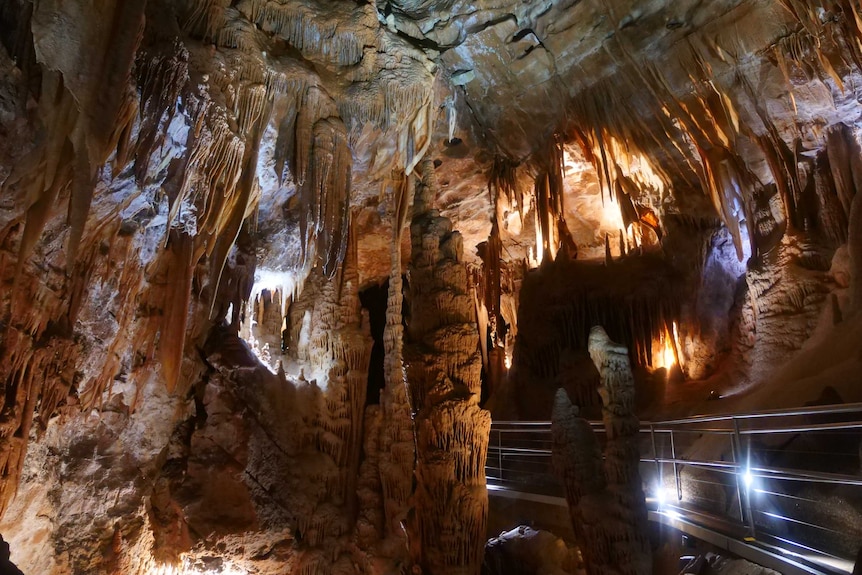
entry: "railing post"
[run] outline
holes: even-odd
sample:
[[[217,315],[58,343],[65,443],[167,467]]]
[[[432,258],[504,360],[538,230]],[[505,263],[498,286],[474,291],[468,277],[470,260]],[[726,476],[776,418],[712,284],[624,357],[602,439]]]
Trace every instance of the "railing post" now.
[[[737,498],[739,512],[740,522],[745,523],[746,517],[743,504],[742,490],[740,484],[739,469],[740,467],[737,455],[736,436],[735,434],[731,436],[731,450],[732,462],[736,467],[734,474],[736,484]]]
[[[503,475],[502,452],[502,431],[498,427],[497,432],[497,450],[498,460],[499,480],[502,484],[503,480]]]
[[[745,481],[744,498],[745,513],[747,521],[748,534],[746,538],[755,539],[755,520],[752,511],[750,492],[750,486]],[[734,416],[732,420],[734,428],[734,437],[741,460],[737,463],[737,469],[742,471],[742,445],[738,419]],[[746,460],[744,473],[749,473],[748,469],[750,461]],[[737,483],[739,480],[739,470],[737,473]]]
[[[655,465],[656,475],[656,479],[659,489],[663,489],[663,484],[661,471],[661,467],[659,461],[657,450],[657,446],[654,425],[650,422],[650,431],[653,454]]]
[[[676,451],[675,446],[673,430],[670,430],[670,435],[671,453],[673,461],[673,465],[674,477],[677,494],[677,500],[682,502],[682,497],[681,482],[678,468]]]

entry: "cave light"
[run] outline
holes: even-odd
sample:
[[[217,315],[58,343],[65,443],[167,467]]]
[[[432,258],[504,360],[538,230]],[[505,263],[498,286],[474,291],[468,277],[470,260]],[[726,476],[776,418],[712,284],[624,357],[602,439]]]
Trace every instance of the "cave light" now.
[[[657,369],[661,368],[665,368],[669,370],[677,364],[674,344],[675,338],[666,328],[661,335],[658,342],[655,342],[653,349],[658,346],[658,353],[653,353],[653,367]],[[673,326],[674,335],[678,332],[677,324],[674,321]]]
[[[535,220],[536,245],[535,256],[536,268],[543,261],[544,253],[544,246],[541,228],[541,224],[539,220],[538,210],[534,210],[536,215]]]
[[[655,491],[655,497],[658,504],[659,508],[663,507],[667,501],[667,496],[666,491],[662,486],[658,486]]]
[[[530,269],[534,269],[538,267],[539,263],[539,259],[534,256],[534,252],[533,247],[529,247],[527,257],[527,264]],[[538,246],[539,248],[542,246]]]
[[[605,199],[602,207],[601,224],[603,229],[616,230],[621,230],[624,226],[619,203],[611,200]]]
[[[678,498],[676,490],[671,488],[660,486],[662,485],[656,485],[654,492],[655,499],[660,510],[663,507],[673,498]]]
[[[508,351],[505,353],[505,357],[504,364],[505,362],[505,367],[507,370],[511,368],[512,364],[512,359],[510,354]]]
[[[751,472],[750,469],[746,469],[742,475],[743,482],[746,488],[750,488],[754,482],[754,477]]]

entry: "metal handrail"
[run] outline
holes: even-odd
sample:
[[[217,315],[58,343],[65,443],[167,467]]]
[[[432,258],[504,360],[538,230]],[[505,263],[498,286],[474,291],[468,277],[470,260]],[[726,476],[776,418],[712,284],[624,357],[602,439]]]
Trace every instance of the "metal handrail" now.
[[[715,472],[716,485],[735,486],[739,508],[733,517],[723,510],[722,518],[739,526],[750,537],[770,535],[776,525],[770,521],[783,520],[811,528],[830,530],[826,526],[810,523],[807,517],[782,511],[787,516],[764,509],[754,498],[769,494],[792,497],[779,492],[785,490],[763,482],[793,482],[803,485],[837,485],[862,488],[862,475],[807,470],[804,464],[795,469],[767,465],[744,454],[752,452],[752,437],[774,434],[793,434],[839,432],[848,437],[862,436],[862,403],[793,409],[769,410],[743,414],[705,415],[666,421],[641,423],[640,434],[649,434],[652,445],[652,455],[641,457],[640,462],[655,466],[654,474],[659,483],[658,493],[668,490],[664,479],[671,480],[671,468],[677,498],[681,503],[684,498],[681,468],[687,467],[701,468]],[[515,487],[523,481],[531,482],[544,476],[553,477],[549,472],[536,469],[536,464],[545,469],[545,461],[551,461],[551,421],[502,421],[493,423],[488,455],[488,480]],[[726,453],[732,460],[686,459],[679,455],[679,440],[696,434],[719,437],[728,442]],[[713,513],[715,504],[700,491],[690,492],[686,486],[688,512]],[[790,417],[860,414],[849,422],[846,416],[827,423],[784,422]],[[598,434],[604,430],[603,423],[594,421],[589,424]],[[661,438],[662,454],[657,448],[657,438]],[[699,483],[697,476],[689,476],[688,481]],[[721,477],[733,476],[729,484]],[[781,422],[768,420],[781,417]],[[825,551],[817,551],[825,556],[830,554]],[[795,488],[788,488],[794,494]]]
[[[842,414],[862,412],[862,402],[857,403],[839,404],[801,408],[765,410],[741,414],[698,415],[685,418],[652,422],[648,421],[641,421],[642,428],[651,426],[655,427],[655,431],[665,430],[669,425],[674,427],[699,423],[704,423],[724,421],[728,422],[753,420],[774,417],[797,417],[827,414]],[[494,426],[501,431],[509,431],[505,429],[500,429],[500,426],[521,427],[549,427],[552,422],[535,420],[525,421],[504,420],[492,422]],[[603,422],[597,421],[590,421],[591,427],[604,427]]]

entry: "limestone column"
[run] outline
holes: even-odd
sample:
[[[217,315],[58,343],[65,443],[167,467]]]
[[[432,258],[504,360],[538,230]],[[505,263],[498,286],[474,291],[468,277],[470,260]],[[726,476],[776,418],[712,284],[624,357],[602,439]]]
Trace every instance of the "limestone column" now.
[[[385,521],[383,536],[390,555],[406,555],[405,535],[401,524],[405,521],[412,491],[415,454],[413,422],[408,396],[403,361],[403,340],[404,330],[402,318],[403,290],[401,259],[402,255],[401,240],[413,196],[413,179],[402,174],[400,185],[395,188],[390,206],[390,219],[393,228],[386,319],[384,330],[384,372],[385,384],[381,394],[381,413],[379,474],[381,482]]]
[[[452,229],[451,222],[431,207],[436,186],[432,165],[426,160],[422,166],[422,179],[417,185],[411,229],[412,257],[410,268],[410,315],[404,349],[408,385],[416,432],[416,457],[414,511],[408,529],[417,564],[426,575],[480,573],[486,536],[487,500],[485,467],[491,415],[479,407],[481,388],[481,359],[473,300],[469,287],[467,272],[462,260],[463,247],[461,235]]]

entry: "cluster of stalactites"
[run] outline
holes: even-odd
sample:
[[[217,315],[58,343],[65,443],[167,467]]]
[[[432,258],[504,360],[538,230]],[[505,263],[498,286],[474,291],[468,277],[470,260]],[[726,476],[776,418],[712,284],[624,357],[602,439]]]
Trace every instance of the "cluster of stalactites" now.
[[[334,95],[337,111],[330,114],[334,119],[340,115],[352,139],[359,139],[369,123],[398,141],[392,157],[388,152],[375,158],[371,171],[376,177],[386,173],[394,165],[410,174],[424,154],[430,142],[435,110],[433,104],[433,74],[423,53],[380,27],[374,4],[320,3],[307,4],[269,0],[244,0],[232,6],[223,0],[189,0],[184,12],[183,25],[191,33],[210,39],[220,46],[235,49],[260,58],[277,68],[285,65],[287,60],[266,55],[279,51],[278,45],[285,42],[300,53],[304,59],[345,77],[348,82],[337,90],[327,90]],[[298,67],[290,74],[307,73]]]
[[[129,263],[129,242],[121,241],[109,246],[105,240],[118,234],[119,218],[91,213],[96,183],[103,165],[129,146],[139,104],[132,87],[132,70],[144,23],[143,5],[106,2],[102,16],[112,23],[112,27],[82,26],[72,29],[57,30],[77,7],[48,1],[21,12],[19,45],[32,49],[39,67],[29,69],[30,78],[40,84],[34,95],[39,104],[33,115],[40,137],[0,186],[0,194],[11,200],[15,213],[5,219],[0,234],[7,246],[17,246],[17,253],[0,256],[2,281],[7,287],[2,314],[4,359],[0,364],[0,393],[5,397],[3,422],[0,426],[0,515],[16,490],[36,409],[46,422],[66,399],[73,381],[79,349],[72,332],[86,298],[89,277],[106,272],[99,250],[117,258],[110,281],[134,300],[140,288],[141,274],[123,273],[121,278],[113,277]],[[29,266],[29,261],[43,239],[43,232],[61,212],[68,223],[60,232],[65,241],[53,244],[51,265]],[[105,366],[82,385],[103,389],[112,383],[120,359],[110,356]],[[61,36],[88,49],[77,51],[64,50],[67,44],[52,41]],[[117,319],[128,320],[132,315],[121,314]]]
[[[327,275],[331,276],[344,257],[347,244],[347,226],[352,159],[344,124],[338,119],[324,112],[324,106],[331,104],[318,88],[310,87],[288,103],[287,111],[280,125],[277,146],[276,166],[280,177],[284,178],[283,165],[289,161],[290,172],[298,189],[303,266],[309,257],[319,258]]]
[[[601,82],[581,94],[575,104],[576,134],[588,159],[593,162],[610,197],[619,200],[624,223],[642,220],[644,211],[635,198],[654,196],[646,182],[632,175],[620,158],[643,156],[643,151],[654,147],[665,158],[668,169],[652,166],[662,187],[700,187],[711,200],[719,217],[732,235],[739,259],[767,252],[777,244],[785,230],[805,232],[818,227],[842,229],[832,224],[829,205],[814,215],[805,205],[807,172],[815,171],[810,158],[801,155],[802,136],[790,134],[794,141],[786,142],[787,133],[780,132],[743,70],[735,69],[721,77],[733,77],[733,87],[724,86],[713,66],[734,67],[727,50],[713,42],[706,48],[717,60],[710,61],[703,55],[707,52],[692,45],[689,53],[683,56],[682,66],[688,71],[691,90],[687,97],[678,98],[664,74],[655,66],[629,61],[634,72],[620,87]],[[819,0],[812,2],[781,0],[781,4],[799,28],[776,42],[772,49],[777,67],[787,83],[789,104],[797,105],[792,79],[800,77],[817,78],[829,88],[828,79],[842,92],[847,88],[839,70],[855,67],[862,70],[862,13],[856,3],[848,0]],[[782,201],[783,214],[778,214],[770,225],[764,225],[761,212],[771,184],[761,181],[749,167],[754,164],[739,149],[759,148]],[[638,92],[646,94],[644,111],[625,104],[620,94]],[[824,147],[834,147],[831,136],[823,140]],[[646,225],[659,231],[654,220]],[[739,114],[740,109],[749,110],[750,114]],[[642,118],[651,117],[649,126]],[[843,205],[845,218],[850,211]],[[826,221],[812,221],[822,216]],[[745,116],[754,115],[753,122]]]
[[[830,77],[841,91],[845,91],[845,83],[836,68],[854,65],[862,71],[862,11],[854,0],[816,0],[812,1],[788,0],[778,0],[800,25],[801,29],[780,39],[773,49],[780,68],[787,84],[791,85],[787,59],[791,59],[810,78],[815,76],[825,83],[824,73]],[[791,88],[790,95],[795,110],[797,104]]]
[[[189,0],[183,24],[187,30],[217,41],[221,45],[241,48],[247,50],[264,48],[268,42],[267,34],[275,36],[301,52],[306,58],[324,61],[336,66],[351,66],[357,64],[362,58],[365,47],[375,45],[374,29],[369,30],[366,26],[346,27],[339,24],[345,22],[360,22],[367,19],[367,8],[354,5],[287,3],[269,0],[243,0],[239,3],[222,0]]]
[[[471,267],[471,280],[475,296],[475,304],[486,385],[489,396],[499,389],[505,376],[515,335],[514,323],[515,319],[509,308],[505,308],[503,294],[505,289],[509,301],[513,298],[514,290],[506,280],[511,278],[509,264],[503,261],[503,247],[496,207],[492,209],[492,228],[487,240],[477,245],[477,251],[482,265]],[[503,190],[492,182],[488,184],[492,194],[499,193]],[[493,197],[493,204],[497,204],[497,198]]]
[[[666,156],[676,159],[688,152],[672,138],[664,139],[657,137],[645,124],[640,112],[621,98],[622,88],[605,79],[580,95],[574,106],[576,125],[572,133],[586,160],[594,166],[598,178],[602,201],[617,204],[625,233],[632,226],[642,226],[645,237],[647,229],[653,230],[658,241],[662,236],[659,207],[666,198],[672,179],[669,173],[659,163],[652,161],[645,151],[656,147]],[[665,125],[661,116],[658,120],[667,135],[674,133],[672,125]],[[687,164],[681,171],[685,183],[690,172]],[[637,80],[627,79],[633,89]],[[641,77],[642,82],[646,83],[646,77]]]
[[[562,252],[567,258],[574,258],[577,254],[577,248],[569,231],[565,220],[564,199],[564,159],[562,142],[558,137],[554,137],[549,144],[547,155],[541,159],[540,169],[535,181],[534,195],[537,237],[536,260],[541,262],[546,259],[553,261],[557,256],[558,252]]]

